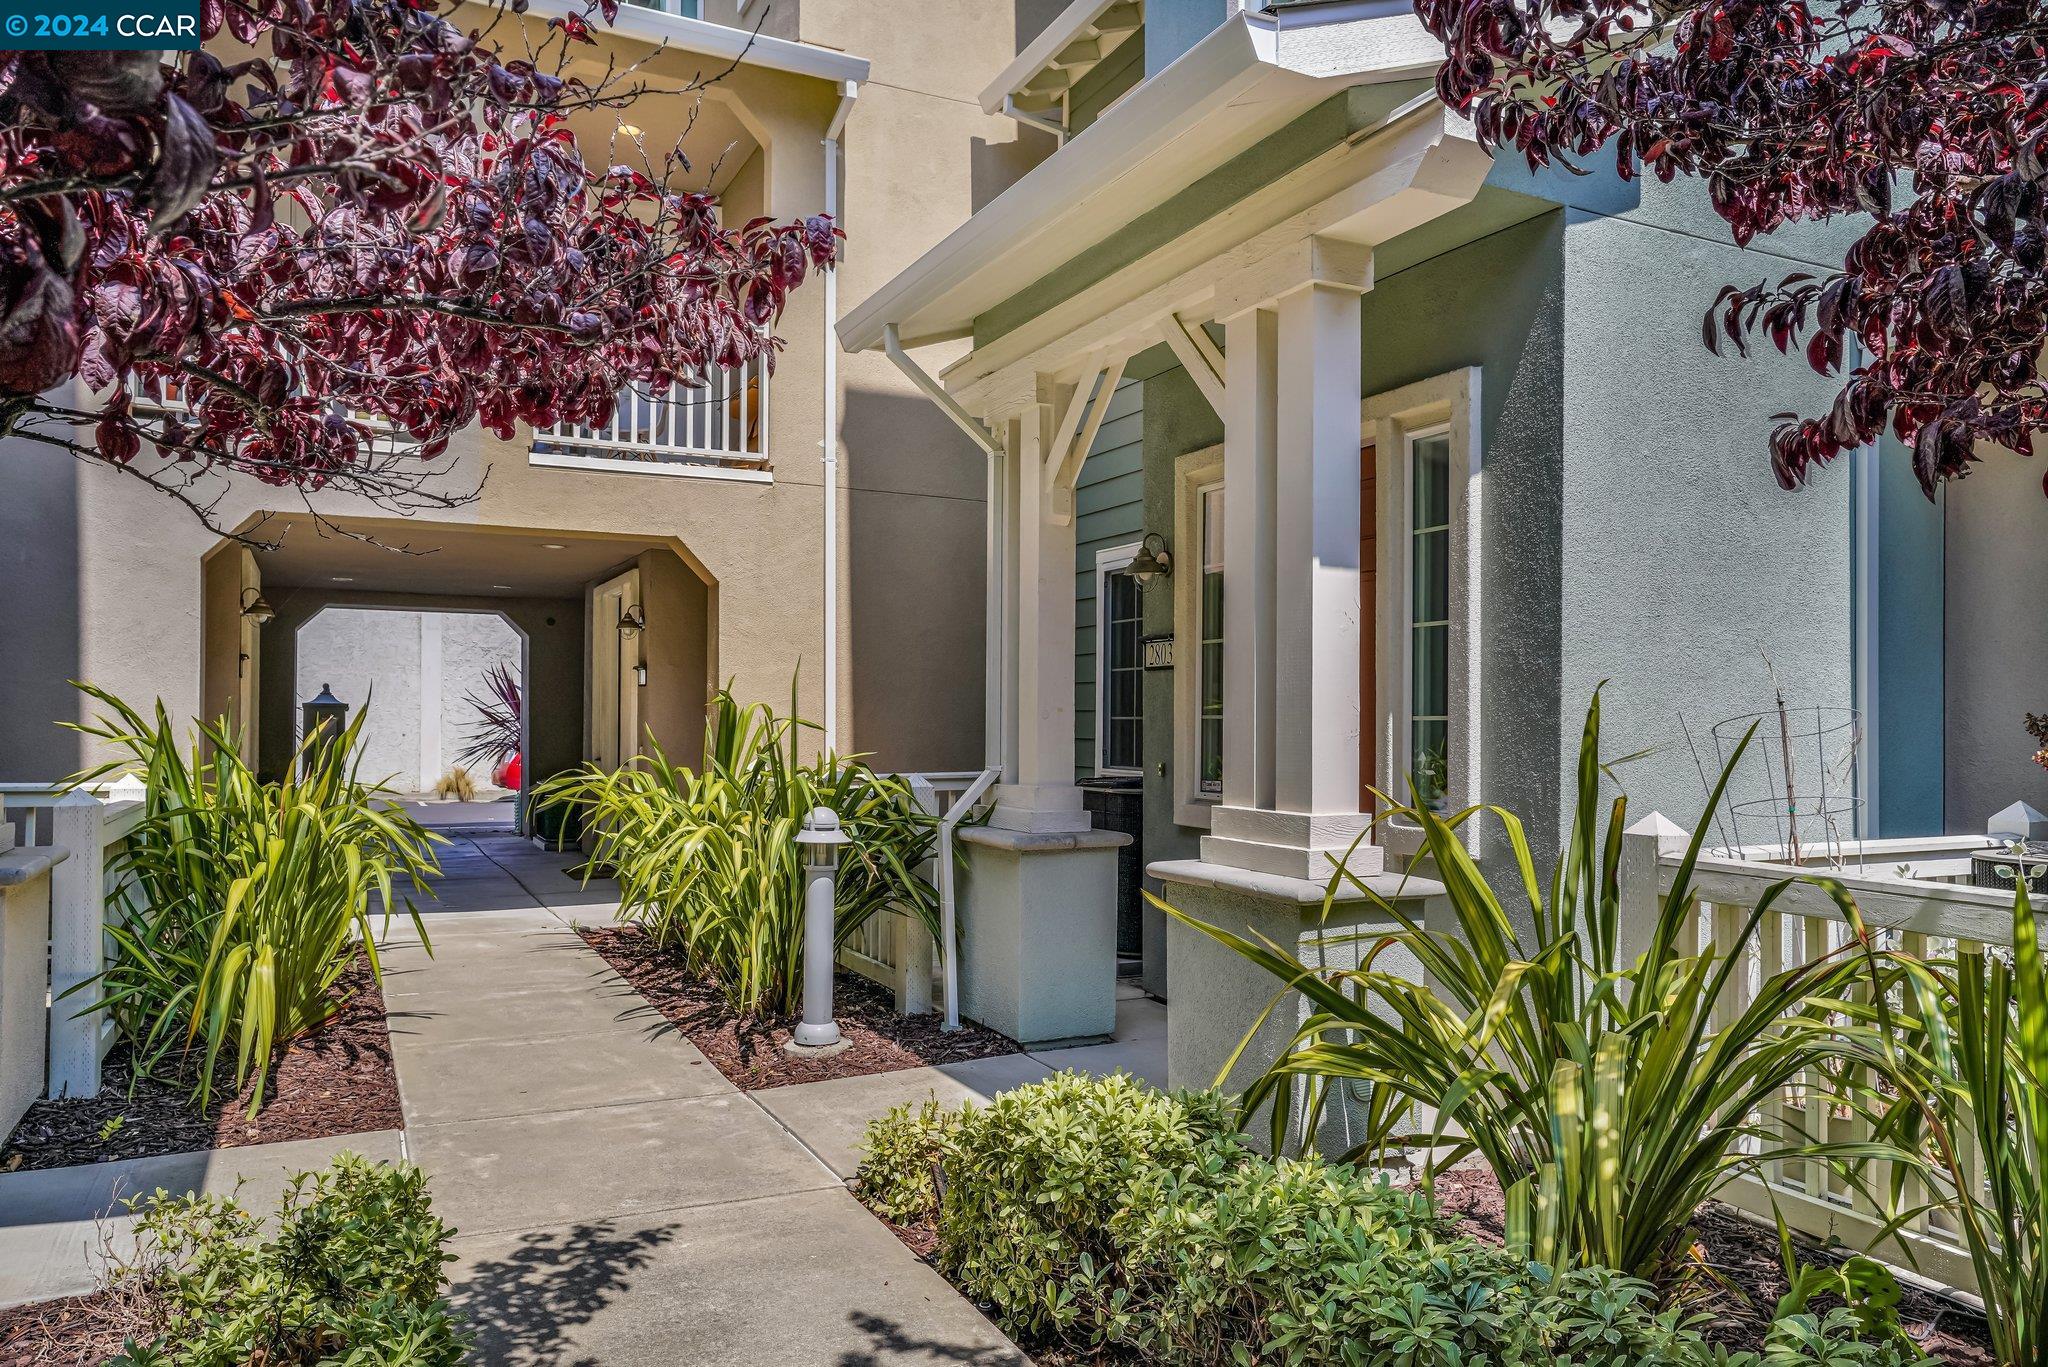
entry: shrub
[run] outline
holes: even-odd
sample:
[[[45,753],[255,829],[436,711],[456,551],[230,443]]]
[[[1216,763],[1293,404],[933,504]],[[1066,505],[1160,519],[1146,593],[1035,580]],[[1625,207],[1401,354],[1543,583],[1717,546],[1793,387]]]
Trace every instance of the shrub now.
[[[657,946],[675,950],[692,969],[715,974],[736,1013],[789,1014],[802,1000],[804,861],[794,837],[814,807],[837,812],[851,840],[842,853],[837,889],[835,944],[842,944],[871,917],[892,905],[919,918],[936,937],[939,925],[936,891],[914,871],[932,853],[937,819],[919,809],[906,783],[877,773],[857,757],[826,755],[808,765],[798,762],[798,737],[811,724],[777,715],[761,704],[741,705],[727,689],[711,705],[703,767],[698,773],[675,765],[650,740],[650,753],[611,773],[591,766],[546,780],[534,790],[536,808],[571,808],[597,836],[593,864],[613,869],[620,884],[621,918],[641,925]]]
[[[1097,1079],[1069,1071],[998,1096],[987,1107],[964,1110],[944,1151],[945,1186],[939,1205],[940,1261],[971,1295],[995,1307],[1005,1323],[1025,1331],[1097,1341],[1100,1327],[1082,1320],[1091,1307],[1076,1294],[1075,1277],[1116,1261],[1116,1240],[1133,1213],[1134,1192],[1154,1189],[1162,1173],[1179,1174],[1191,1181],[1217,1180],[1239,1149],[1220,1107],[1162,1094],[1122,1074]]]
[[[1721,1025],[1713,1009],[1732,973],[1746,971],[1759,929],[1790,877],[1766,891],[1730,944],[1694,947],[1698,908],[1692,878],[1705,828],[1695,834],[1639,945],[1623,950],[1618,865],[1627,801],[1617,795],[1602,821],[1599,695],[1585,721],[1571,833],[1545,897],[1518,819],[1496,808],[1441,815],[1419,798],[1407,807],[1383,798],[1382,817],[1418,826],[1456,927],[1432,929],[1341,867],[1328,894],[1334,899],[1347,881],[1400,927],[1384,938],[1419,958],[1428,980],[1367,967],[1324,975],[1305,971],[1293,953],[1168,912],[1270,971],[1284,990],[1298,989],[1313,1008],[1288,1047],[1243,1097],[1246,1115],[1271,1102],[1274,1149],[1284,1148],[1293,1110],[1287,1093],[1303,1085],[1302,1133],[1314,1135],[1323,1107],[1348,1084],[1371,1087],[1367,1140],[1349,1158],[1404,1144],[1431,1147],[1445,1164],[1479,1152],[1504,1187],[1511,1243],[1557,1269],[1597,1264],[1644,1276],[1664,1276],[1683,1255],[1694,1210],[1729,1179],[1789,1157],[1829,1164],[1858,1182],[1860,1165],[1883,1155],[1910,1164],[1918,1158],[1896,1143],[1832,1144],[1761,1124],[1764,1103],[1794,1085],[1837,1079],[1823,1103],[1858,1109],[1880,1138],[1896,1132],[1906,1105],[1852,1079],[1897,1076],[1892,1038],[1864,1001],[1884,1002],[1877,963],[1856,908],[1840,885],[1822,878],[1852,930],[1847,949],[1765,976],[1745,1010]],[[1515,884],[1498,890],[1466,847],[1463,823],[1489,810],[1505,827]],[[1532,937],[1516,929],[1506,908],[1519,900],[1533,923]],[[1743,750],[1739,746],[1707,802],[1713,811]]]
[[[443,1296],[451,1228],[433,1215],[421,1170],[407,1165],[385,1166],[345,1153],[325,1170],[296,1175],[282,1196],[271,1237],[264,1237],[264,1222],[233,1199],[219,1196],[172,1196],[162,1191],[136,1206],[136,1252],[110,1271],[111,1290],[142,1310],[148,1342],[132,1337],[108,1367],[234,1367],[238,1364],[380,1363],[440,1367],[461,1362],[467,1345]]]
[[[868,1124],[863,1144],[863,1156],[854,1178],[855,1193],[883,1217],[897,1224],[909,1225],[935,1221],[938,1211],[935,1175],[959,1125],[962,1112],[944,1107],[933,1097],[914,1107],[906,1102]]]
[[[931,1212],[933,1163],[944,1179],[937,1199],[940,1265],[1011,1333],[1148,1364],[1196,1367],[1278,1363],[1291,1367],[1539,1367],[1901,1367],[1913,1357],[1889,1344],[1861,1342],[1854,1314],[1793,1317],[1773,1333],[1768,1356],[1727,1353],[1705,1342],[1699,1317],[1660,1308],[1652,1285],[1596,1266],[1558,1273],[1458,1234],[1419,1191],[1397,1189],[1370,1172],[1312,1157],[1271,1159],[1247,1150],[1230,1131],[1223,1101],[1212,1094],[1162,1094],[1123,1076],[1097,1079],[1066,1072],[975,1108],[899,1107],[872,1123],[856,1187],[872,1206],[899,1221]]]
[[[238,1091],[255,1074],[250,1115],[263,1104],[265,1071],[275,1048],[325,1023],[342,1005],[332,990],[361,944],[376,979],[382,980],[368,909],[373,894],[390,915],[399,876],[421,888],[439,869],[430,847],[440,840],[358,775],[363,709],[332,742],[308,740],[279,782],[261,783],[240,752],[239,736],[221,724],[202,725],[187,754],[159,702],[151,722],[104,689],[80,687],[111,712],[78,729],[126,755],[71,779],[82,786],[139,760],[146,789],[145,814],[113,860],[113,873],[127,886],[125,914],[109,926],[110,964],[92,987],[145,1070],[199,1038],[204,1046],[195,1066],[198,1101],[208,1105],[222,1048],[233,1040]],[[424,942],[425,933],[409,896],[400,899]]]

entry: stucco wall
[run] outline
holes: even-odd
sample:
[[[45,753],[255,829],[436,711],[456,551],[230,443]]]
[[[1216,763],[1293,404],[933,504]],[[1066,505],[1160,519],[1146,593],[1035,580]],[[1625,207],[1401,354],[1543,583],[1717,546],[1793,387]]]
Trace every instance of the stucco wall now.
[[[1912,471],[1910,451],[1887,434],[1876,462],[1875,641],[1861,655],[1874,661],[1875,678],[1865,684],[1866,732],[1877,776],[1874,834],[1884,837],[1935,834],[1944,832],[1945,692],[1944,632],[1946,491],[1928,501]]]
[[[1652,749],[1620,773],[1636,815],[1658,809],[1688,827],[1701,815],[1706,792],[1684,732],[1689,726],[1710,772],[1715,762],[1704,732],[1718,720],[1768,707],[1773,697],[1769,661],[1793,706],[1849,707],[1853,702],[1848,470],[1831,468],[1797,493],[1780,490],[1771,473],[1767,442],[1775,412],[1826,412],[1834,387],[1795,359],[1760,345],[1751,358],[1711,355],[1700,344],[1700,318],[1721,285],[1797,270],[1796,249],[1826,253],[1804,232],[1773,244],[1771,254],[1734,248],[1694,183],[1664,187],[1650,181],[1641,204],[1614,215],[1568,211],[1565,258],[1564,534],[1561,584],[1563,663],[1557,758],[1564,792],[1584,707],[1595,686],[1604,680],[1605,748],[1611,756]],[[1760,777],[1737,785],[1755,796],[1767,790]]]
[[[2033,746],[2024,728],[2025,713],[2048,713],[2048,498],[2043,495],[2040,460],[2026,461],[2001,450],[1989,450],[1968,478],[1950,484],[1946,496],[1946,824],[1951,833],[1981,832],[1989,815],[2018,800],[2048,811],[2048,772],[2031,761]]]
[[[294,698],[300,702],[315,696],[324,684],[353,708],[370,707],[363,734],[363,772],[401,791],[427,791],[455,765],[478,718],[468,696],[485,693],[485,675],[502,662],[519,678],[523,644],[515,628],[501,615],[378,609],[331,609],[308,620],[297,635]],[[470,777],[481,786],[491,785],[489,765],[471,766]],[[547,706],[580,706],[578,699],[542,699]],[[428,669],[429,654],[438,656],[438,666]]]

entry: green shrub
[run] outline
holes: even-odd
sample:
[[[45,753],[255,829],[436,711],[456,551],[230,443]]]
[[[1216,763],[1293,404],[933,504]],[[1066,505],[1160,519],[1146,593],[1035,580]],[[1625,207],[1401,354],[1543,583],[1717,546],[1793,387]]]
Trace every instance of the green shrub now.
[[[936,938],[940,929],[936,890],[915,871],[936,844],[937,819],[919,809],[907,783],[877,773],[858,757],[827,755],[807,765],[798,761],[798,735],[812,725],[738,700],[726,689],[711,704],[702,770],[695,772],[670,762],[657,744],[616,772],[589,766],[551,778],[534,789],[537,811],[573,811],[583,829],[597,832],[592,867],[610,867],[620,883],[620,918],[641,925],[657,946],[675,950],[692,969],[713,973],[738,1014],[791,1014],[802,1000],[804,859],[794,837],[814,807],[836,811],[851,841],[842,852],[837,888],[835,944],[843,945],[870,917],[892,906],[919,918]]]
[[[934,1163],[944,1186],[937,1196],[940,1265],[1013,1335],[1170,1367],[1540,1367],[1904,1367],[1914,1356],[1886,1342],[1862,1342],[1856,1315],[1793,1316],[1774,1331],[1767,1356],[1725,1353],[1703,1339],[1700,1318],[1661,1308],[1652,1284],[1594,1266],[1556,1275],[1547,1267],[1460,1235],[1420,1191],[1397,1189],[1369,1172],[1313,1157],[1271,1159],[1247,1150],[1229,1129],[1230,1110],[1213,1094],[1162,1094],[1121,1075],[1100,1079],[1068,1073],[1001,1095],[985,1108],[899,1107],[871,1124],[856,1188],[873,1207],[899,1222],[929,1217]]]
[[[447,1241],[454,1231],[432,1214],[422,1172],[408,1165],[385,1166],[345,1153],[327,1169],[293,1177],[278,1207],[274,1233],[265,1238],[263,1221],[230,1197],[157,1195],[137,1205],[137,1252],[110,1272],[110,1287],[148,1320],[146,1343],[133,1336],[108,1367],[295,1367],[299,1364],[405,1364],[409,1367],[453,1367],[468,1347],[443,1296]]]
[[[1554,1268],[1600,1265],[1647,1277],[1665,1277],[1685,1255],[1693,1212],[1726,1182],[1788,1157],[1826,1165],[1861,1183],[1860,1167],[1883,1156],[1908,1165],[1919,1160],[1892,1137],[1910,1104],[1858,1080],[1898,1076],[1895,1045],[1867,1001],[1884,1003],[1875,953],[1831,954],[1766,975],[1743,1010],[1724,1022],[1714,1012],[1730,976],[1746,971],[1772,906],[1793,878],[1770,886],[1729,942],[1699,949],[1693,940],[1699,908],[1692,877],[1706,826],[1694,835],[1638,945],[1624,945],[1618,875],[1627,801],[1618,795],[1603,812],[1598,692],[1584,724],[1572,827],[1546,896],[1517,817],[1489,807],[1442,815],[1419,797],[1407,807],[1384,799],[1381,818],[1418,826],[1452,924],[1428,927],[1406,907],[1340,868],[1328,894],[1366,897],[1400,927],[1383,938],[1419,959],[1427,977],[1379,968],[1306,974],[1293,952],[1166,911],[1272,973],[1280,991],[1299,990],[1311,1008],[1288,1047],[1243,1096],[1245,1114],[1271,1103],[1273,1149],[1285,1148],[1298,1087],[1303,1135],[1315,1134],[1324,1107],[1354,1085],[1370,1088],[1366,1141],[1349,1158],[1400,1146],[1428,1147],[1452,1163],[1475,1151],[1491,1166],[1506,1194],[1510,1242]],[[1850,1108],[1871,1122],[1876,1141],[1839,1143],[1780,1131],[1762,1122],[1765,1104],[1795,1085],[1827,1089],[1817,1103]],[[1467,849],[1465,823],[1489,812],[1500,820],[1512,858],[1490,873]],[[1834,897],[1858,947],[1869,943],[1855,906],[1839,883],[1813,878]],[[1743,749],[1736,748],[1706,807],[1717,806]]]
[[[150,722],[109,692],[80,686],[110,712],[78,730],[123,752],[123,757],[72,778],[73,786],[89,783],[139,760],[146,789],[145,814],[113,859],[113,873],[127,885],[125,914],[109,926],[110,963],[91,987],[145,1070],[200,1039],[204,1047],[194,1066],[199,1103],[209,1103],[222,1049],[233,1041],[237,1091],[255,1074],[250,1115],[263,1104],[265,1072],[274,1049],[326,1022],[342,1004],[331,991],[360,946],[381,981],[369,910],[374,895],[390,915],[397,877],[421,887],[440,870],[430,847],[443,839],[425,830],[379,787],[358,779],[364,709],[330,743],[307,742],[279,782],[261,783],[241,753],[239,736],[222,724],[203,725],[185,752],[160,702]],[[425,940],[416,910],[407,896],[399,900]]]
[[[970,1295],[995,1307],[1004,1323],[1031,1334],[1050,1334],[1093,1343],[1101,1330],[1088,1320],[1089,1300],[1076,1294],[1075,1278],[1116,1262],[1118,1236],[1132,1217],[1135,1192],[1155,1189],[1162,1173],[1179,1174],[1191,1182],[1219,1179],[1240,1150],[1220,1107],[1161,1094],[1122,1074],[1096,1079],[1070,1071],[998,1096],[986,1107],[964,1110],[945,1150],[945,1187],[939,1206],[940,1263]]]
[[[937,1219],[937,1189],[933,1178],[959,1125],[961,1111],[944,1107],[934,1096],[915,1106],[906,1102],[868,1124],[863,1144],[863,1156],[854,1178],[854,1191],[871,1208],[895,1224],[912,1225]]]

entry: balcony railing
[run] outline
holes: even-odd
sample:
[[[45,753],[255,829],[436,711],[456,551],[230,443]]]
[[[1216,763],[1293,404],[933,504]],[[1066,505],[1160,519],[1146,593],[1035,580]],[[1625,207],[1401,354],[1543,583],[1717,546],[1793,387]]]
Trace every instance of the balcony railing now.
[[[736,370],[714,372],[701,389],[676,384],[662,391],[635,385],[622,392],[609,423],[596,428],[564,423],[536,431],[533,450],[535,464],[586,462],[615,468],[621,465],[682,467],[736,473],[766,470],[769,393],[765,362],[757,359]]]

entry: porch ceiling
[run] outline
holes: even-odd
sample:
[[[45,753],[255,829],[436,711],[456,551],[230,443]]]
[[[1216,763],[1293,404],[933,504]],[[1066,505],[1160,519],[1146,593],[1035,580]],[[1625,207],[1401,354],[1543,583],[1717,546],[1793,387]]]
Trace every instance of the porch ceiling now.
[[[254,532],[264,539],[278,541],[278,548],[255,555],[264,589],[300,587],[359,592],[468,597],[578,597],[584,586],[659,544],[651,540],[581,535],[572,533],[411,522],[338,519],[329,528],[302,514],[275,516]],[[375,544],[345,534],[373,537]]]

